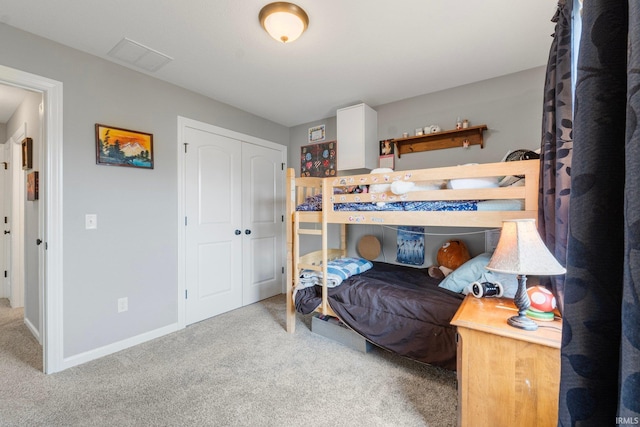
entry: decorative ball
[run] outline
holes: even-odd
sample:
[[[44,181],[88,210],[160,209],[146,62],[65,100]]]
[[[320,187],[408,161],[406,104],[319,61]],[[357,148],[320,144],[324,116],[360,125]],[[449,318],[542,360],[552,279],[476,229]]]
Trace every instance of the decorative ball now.
[[[549,312],[553,311],[556,307],[556,299],[554,295],[546,288],[542,286],[534,286],[527,289],[527,291],[531,304],[530,309],[535,310],[542,312]]]
[[[460,240],[449,240],[441,246],[437,254],[437,262],[439,266],[445,267],[451,270],[454,270],[466,262],[471,259],[469,252],[464,242]]]

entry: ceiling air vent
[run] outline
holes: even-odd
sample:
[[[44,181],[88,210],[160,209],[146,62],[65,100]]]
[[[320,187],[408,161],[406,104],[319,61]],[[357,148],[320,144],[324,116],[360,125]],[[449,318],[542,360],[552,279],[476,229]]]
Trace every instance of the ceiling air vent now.
[[[173,58],[127,38],[123,38],[117,45],[108,52],[108,55],[119,60],[150,72],[155,72],[163,66],[173,60]]]

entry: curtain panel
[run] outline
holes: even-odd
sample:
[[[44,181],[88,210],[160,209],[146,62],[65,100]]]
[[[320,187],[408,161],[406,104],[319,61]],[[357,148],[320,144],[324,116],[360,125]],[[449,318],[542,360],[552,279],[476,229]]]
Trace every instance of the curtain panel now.
[[[538,227],[541,236],[550,251],[562,265],[566,267],[566,258],[569,221],[569,210],[571,179],[573,112],[573,94],[571,78],[572,61],[571,36],[571,28],[572,1],[567,4],[561,2],[555,15],[552,19],[556,24],[547,67],[544,94],[541,149],[540,154],[540,173]],[[543,285],[551,285],[562,313],[564,303],[564,275],[540,278]]]
[[[584,3],[575,97],[574,135],[569,216],[570,225],[567,254],[567,273],[565,277],[559,416],[558,426],[574,426],[637,425],[640,421],[640,163],[640,136],[637,126],[640,109],[640,11],[638,2],[615,0],[592,0]]]

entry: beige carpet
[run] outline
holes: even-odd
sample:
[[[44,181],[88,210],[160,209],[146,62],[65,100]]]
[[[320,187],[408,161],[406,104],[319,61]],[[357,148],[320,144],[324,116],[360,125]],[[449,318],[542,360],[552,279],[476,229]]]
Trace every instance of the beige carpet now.
[[[456,406],[455,373],[411,361],[377,348],[365,355],[310,331],[310,316],[298,316],[297,331],[292,336],[284,331],[284,296],[277,296],[190,326],[183,330],[101,359],[52,375],[42,374],[41,349],[22,322],[22,310],[9,309],[5,299],[0,301],[0,426],[452,426],[456,425]]]

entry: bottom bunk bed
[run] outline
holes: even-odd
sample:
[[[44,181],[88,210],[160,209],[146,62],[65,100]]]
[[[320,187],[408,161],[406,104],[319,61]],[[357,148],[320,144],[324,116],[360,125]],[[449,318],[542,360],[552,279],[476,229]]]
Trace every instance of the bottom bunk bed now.
[[[437,286],[440,281],[429,276],[427,270],[380,262],[373,262],[371,268],[362,273],[354,275],[342,281],[340,285],[328,289],[328,303],[334,315],[350,328],[377,346],[418,361],[453,370],[456,370],[456,329],[449,324],[465,296]],[[322,286],[315,285],[297,290],[293,296],[296,309],[300,314],[312,314],[322,302]]]

